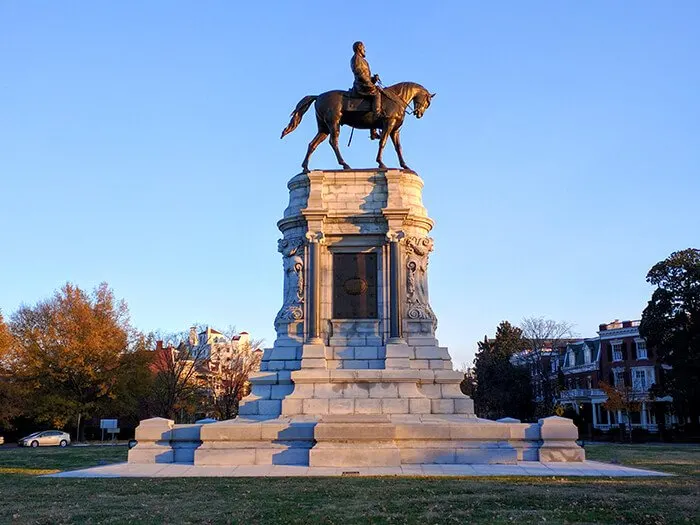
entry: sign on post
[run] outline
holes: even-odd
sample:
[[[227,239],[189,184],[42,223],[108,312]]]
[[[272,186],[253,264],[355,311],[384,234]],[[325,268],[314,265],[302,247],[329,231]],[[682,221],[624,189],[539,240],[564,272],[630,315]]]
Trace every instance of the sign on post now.
[[[102,434],[102,441],[104,441],[104,434],[106,430],[111,436],[113,442],[117,436],[115,435],[119,433],[118,420],[116,419],[100,419],[100,427],[102,431],[101,436]]]

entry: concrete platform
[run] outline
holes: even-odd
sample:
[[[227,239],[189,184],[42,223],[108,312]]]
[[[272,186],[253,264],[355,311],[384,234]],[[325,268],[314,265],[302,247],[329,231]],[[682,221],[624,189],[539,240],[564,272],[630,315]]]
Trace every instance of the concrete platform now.
[[[112,478],[123,477],[156,478],[191,477],[279,477],[302,476],[314,477],[327,476],[407,476],[440,477],[515,476],[550,477],[554,476],[597,477],[652,477],[671,476],[672,474],[626,467],[620,465],[589,461],[575,463],[520,461],[513,465],[482,465],[453,464],[407,465],[392,467],[371,467],[349,468],[315,467],[288,465],[245,465],[230,467],[196,466],[189,464],[135,464],[123,463],[63,472],[42,477],[67,478]]]

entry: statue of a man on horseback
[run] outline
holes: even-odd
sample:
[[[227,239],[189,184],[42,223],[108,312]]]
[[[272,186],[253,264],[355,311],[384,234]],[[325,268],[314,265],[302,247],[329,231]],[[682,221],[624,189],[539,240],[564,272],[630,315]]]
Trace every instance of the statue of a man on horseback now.
[[[406,113],[412,114],[420,119],[429,106],[433,95],[420,85],[412,82],[402,82],[382,89],[376,85],[379,81],[379,75],[372,75],[365,54],[365,48],[363,42],[355,42],[353,49],[355,53],[351,61],[351,68],[355,78],[352,90],[348,91],[336,90],[304,97],[297,105],[286,128],[282,131],[282,137],[296,129],[307,110],[314,103],[318,132],[309,144],[302,168],[307,172],[310,157],[319,144],[328,137],[339,164],[345,169],[351,168],[343,159],[338,146],[338,139],[341,125],[348,125],[354,128],[371,130],[371,137],[380,139],[376,160],[380,169],[387,169],[382,160],[383,150],[389,137],[394,145],[402,169],[410,170],[403,159],[400,141],[400,130]],[[381,136],[374,135],[377,128],[382,130]],[[380,99],[383,93],[387,96],[384,100]],[[413,110],[409,111],[412,102]],[[362,99],[369,99],[370,103]]]

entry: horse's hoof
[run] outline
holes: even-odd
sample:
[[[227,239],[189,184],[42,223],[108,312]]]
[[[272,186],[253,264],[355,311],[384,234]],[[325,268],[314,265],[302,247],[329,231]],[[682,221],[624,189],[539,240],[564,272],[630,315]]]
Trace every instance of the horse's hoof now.
[[[378,165],[378,169],[383,170],[388,170],[388,167],[383,163],[379,163]]]
[[[351,170],[352,168],[347,164],[343,164],[342,166],[344,170]]]
[[[403,170],[409,171],[413,172],[413,171],[408,165],[404,164],[401,165],[401,166]]]

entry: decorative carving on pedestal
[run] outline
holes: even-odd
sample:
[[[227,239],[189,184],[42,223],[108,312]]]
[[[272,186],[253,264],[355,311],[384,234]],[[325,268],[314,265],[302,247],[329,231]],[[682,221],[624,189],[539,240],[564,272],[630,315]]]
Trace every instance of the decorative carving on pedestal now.
[[[280,239],[278,242],[278,250],[283,256],[284,280],[284,300],[283,305],[276,317],[275,322],[282,321],[293,321],[303,319],[304,315],[303,302],[304,304],[304,262],[303,253],[304,239],[300,237],[295,237],[288,239]]]
[[[427,270],[429,254],[433,249],[434,242],[432,238],[428,237],[409,236],[404,239],[406,254],[406,315],[409,319],[424,320],[432,320],[433,329],[437,329],[437,318],[429,303],[427,281]]]

